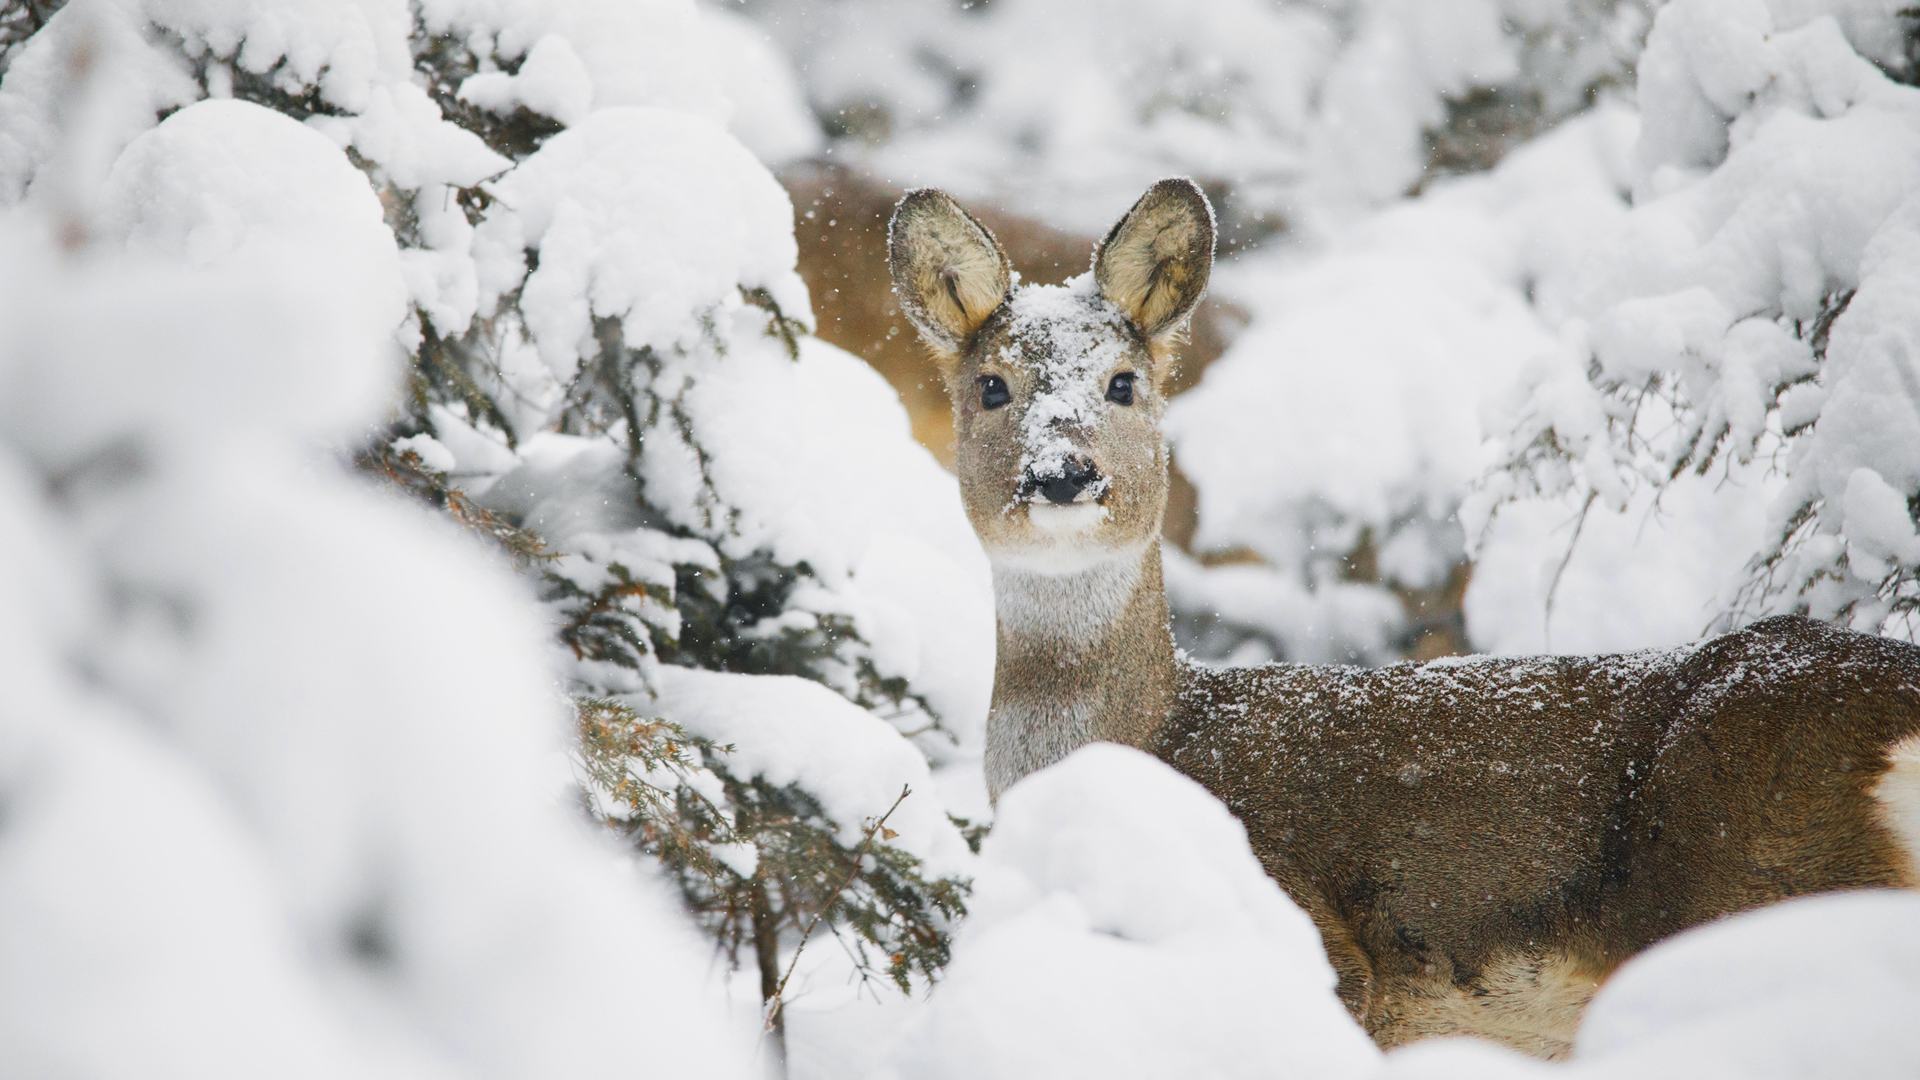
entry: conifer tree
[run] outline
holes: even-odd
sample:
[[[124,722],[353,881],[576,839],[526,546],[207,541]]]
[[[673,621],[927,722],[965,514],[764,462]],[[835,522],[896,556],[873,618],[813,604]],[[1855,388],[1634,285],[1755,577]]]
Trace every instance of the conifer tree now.
[[[1625,512],[1637,494],[1651,494],[1653,510],[1674,489],[1709,477],[1730,495],[1782,478],[1746,566],[1703,614],[1703,631],[1726,632],[1768,615],[1790,612],[1908,639],[1920,632],[1920,480],[1911,415],[1880,408],[1912,372],[1910,287],[1917,232],[1911,214],[1894,209],[1915,191],[1911,169],[1897,159],[1855,150],[1845,171],[1856,186],[1821,188],[1829,146],[1868,147],[1911,137],[1920,13],[1908,8],[1855,18],[1836,3],[1776,14],[1756,7],[1736,20],[1702,16],[1703,5],[1678,3],[1662,8],[1653,25],[1637,86],[1645,116],[1637,151],[1635,205],[1602,257],[1585,264],[1567,353],[1533,370],[1506,419],[1505,456],[1476,499],[1483,521],[1504,503],[1562,499],[1575,508],[1562,570],[1591,516]],[[1749,82],[1709,103],[1698,86],[1731,70]],[[1844,105],[1810,90],[1822,78],[1845,79]],[[1783,253],[1769,261],[1747,258],[1751,250]],[[1550,614],[1557,573],[1546,591]]]
[[[691,908],[732,960],[751,959],[778,1031],[781,948],[816,918],[843,938],[863,978],[876,977],[907,991],[914,976],[932,977],[947,960],[947,922],[963,911],[963,882],[922,876],[917,858],[887,844],[884,824],[869,820],[864,851],[843,841],[833,821],[800,784],[778,786],[728,768],[728,748],[688,735],[669,719],[648,716],[619,697],[658,662],[745,674],[798,676],[823,682],[867,709],[917,718],[913,726],[939,728],[940,720],[903,679],[882,677],[850,619],[830,614],[783,622],[796,590],[815,583],[811,567],[783,563],[765,551],[734,558],[721,549],[729,508],[715,505],[710,530],[662,528],[677,540],[705,542],[706,558],[671,563],[671,577],[618,562],[573,558],[539,564],[542,595],[556,613],[561,641],[571,653],[583,759],[596,814],[671,868]],[[669,508],[651,505],[636,473],[650,435],[666,426],[685,432],[690,420],[659,383],[664,361],[653,350],[625,348],[615,319],[594,326],[600,350],[568,383],[551,429],[610,440],[623,449],[639,512],[651,521],[671,521]],[[414,360],[410,401],[387,442],[435,432],[433,405],[456,413],[513,445],[523,436],[498,399],[508,392],[498,359],[504,336],[521,332],[510,295],[491,319],[477,320],[462,336],[442,338],[427,329]],[[444,114],[479,134],[501,156],[522,161],[563,125],[522,105],[505,115],[471,106],[456,91],[483,63],[452,36],[419,26],[414,38],[416,60]],[[764,289],[744,291],[741,300],[761,314],[760,332],[797,359],[797,339],[809,331]],[[517,554],[529,535],[490,517],[480,521]],[[712,322],[694,352],[723,353],[733,342]],[[477,223],[490,199],[483,188],[460,196]],[[485,66],[513,74],[526,57],[495,56]],[[445,489],[444,481],[425,474],[425,490]]]
[[[709,481],[690,494],[655,497],[645,478],[656,444],[697,458],[702,477],[719,447],[704,446],[685,399],[707,366],[746,350],[773,349],[797,364],[810,317],[790,296],[755,285],[680,316],[697,334],[637,344],[620,316],[592,316],[593,350],[568,372],[539,366],[523,298],[540,251],[495,249],[494,280],[445,290],[448,302],[421,299],[401,335],[411,350],[405,392],[387,428],[352,455],[358,468],[434,506],[497,545],[534,583],[551,612],[579,723],[581,771],[587,810],[669,868],[693,913],[727,956],[756,966],[764,995],[777,996],[782,958],[816,925],[844,943],[861,978],[907,989],[946,962],[949,921],[963,911],[964,880],[931,872],[897,845],[881,811],[865,821],[835,821],[821,797],[801,782],[777,783],[731,765],[733,748],[690,734],[648,705],[663,664],[748,675],[791,675],[821,683],[930,746],[948,738],[943,719],[907,679],[885,673],[854,617],[832,603],[837,586],[809,564],[742,541],[742,510]],[[496,182],[565,130],[585,114],[578,99],[528,102],[470,92],[476,77],[563,89],[580,62],[553,35],[504,47],[501,29],[463,21],[461,6],[412,3],[411,79],[376,89],[385,99],[338,90],[326,68],[305,71],[285,56],[263,69],[244,41],[212,41],[189,23],[154,25],[151,46],[189,74],[199,96],[234,96],[308,123],[340,139],[380,196],[392,234],[411,265],[470,271],[476,229],[511,238]],[[495,476],[512,469],[527,441],[547,432],[607,450],[616,463],[574,496],[581,506],[617,507],[616,520],[569,547],[541,533],[518,507],[468,493],[473,474],[456,470],[444,443],[493,446]],[[31,5],[8,21],[44,19],[43,5]],[[769,1000],[770,1027],[779,1028],[779,1001]]]

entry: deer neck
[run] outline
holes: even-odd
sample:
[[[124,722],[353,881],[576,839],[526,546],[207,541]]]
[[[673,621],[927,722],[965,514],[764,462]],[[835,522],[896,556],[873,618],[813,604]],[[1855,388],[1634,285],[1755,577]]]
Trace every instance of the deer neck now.
[[[1173,694],[1176,665],[1162,575],[1158,537],[1154,541],[1060,573],[1014,561],[994,561],[998,637],[995,684],[987,731],[984,772],[993,799],[1022,776],[1053,763],[1090,741],[1107,741],[1148,749],[1163,727]]]

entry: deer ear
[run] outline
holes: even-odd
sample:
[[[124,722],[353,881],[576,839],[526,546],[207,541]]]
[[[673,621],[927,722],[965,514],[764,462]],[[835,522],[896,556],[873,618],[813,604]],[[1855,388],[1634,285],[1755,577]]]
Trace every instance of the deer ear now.
[[[911,191],[899,202],[890,221],[889,258],[895,292],[906,315],[932,349],[949,358],[965,351],[975,332],[1005,299],[1011,287],[1011,268],[1003,249],[989,231],[945,193],[931,188]]]
[[[1155,343],[1178,331],[1205,293],[1213,258],[1215,231],[1212,209],[1200,187],[1184,177],[1158,181],[1110,231],[1094,257],[1094,276],[1102,295],[1120,308],[1133,324]]]

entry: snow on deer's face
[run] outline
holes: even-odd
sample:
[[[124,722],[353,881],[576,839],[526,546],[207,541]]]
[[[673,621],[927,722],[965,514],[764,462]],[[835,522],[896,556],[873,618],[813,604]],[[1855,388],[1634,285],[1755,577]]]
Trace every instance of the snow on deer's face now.
[[[1045,573],[1070,573],[1138,552],[1158,535],[1167,493],[1167,455],[1160,426],[1175,344],[1209,280],[1215,233],[1211,207],[1190,180],[1170,179],[1156,183],[1114,227],[1097,250],[1092,271],[1061,286],[1018,286],[1002,248],[988,230],[944,193],[924,188],[903,197],[890,224],[889,255],[897,298],[938,361],[955,408],[958,470],[967,511],[991,559]]]
[[[1159,425],[1164,409],[1157,363],[1144,337],[1096,287],[1090,273],[1063,286],[1018,287],[982,328],[948,378],[956,409],[957,463],[968,512],[985,546],[996,560],[1029,564],[1034,570],[1066,572],[1140,546],[1157,534],[1166,498],[1167,456]]]

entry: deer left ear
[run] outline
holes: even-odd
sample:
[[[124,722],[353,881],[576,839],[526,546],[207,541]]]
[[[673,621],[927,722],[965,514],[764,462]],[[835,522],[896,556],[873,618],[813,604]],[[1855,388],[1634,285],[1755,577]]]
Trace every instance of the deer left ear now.
[[[889,262],[895,290],[903,311],[941,361],[943,371],[949,371],[969,345],[976,331],[1005,299],[1012,285],[1011,267],[1002,247],[987,228],[944,193],[929,188],[909,192],[898,204],[889,224]]]
[[[1210,274],[1215,242],[1215,226],[1211,206],[1200,188],[1188,178],[1172,178],[1155,183],[1111,230],[1095,255],[1094,276],[1102,295],[1117,306],[1149,340],[1157,345],[1178,332],[1204,295]]]

